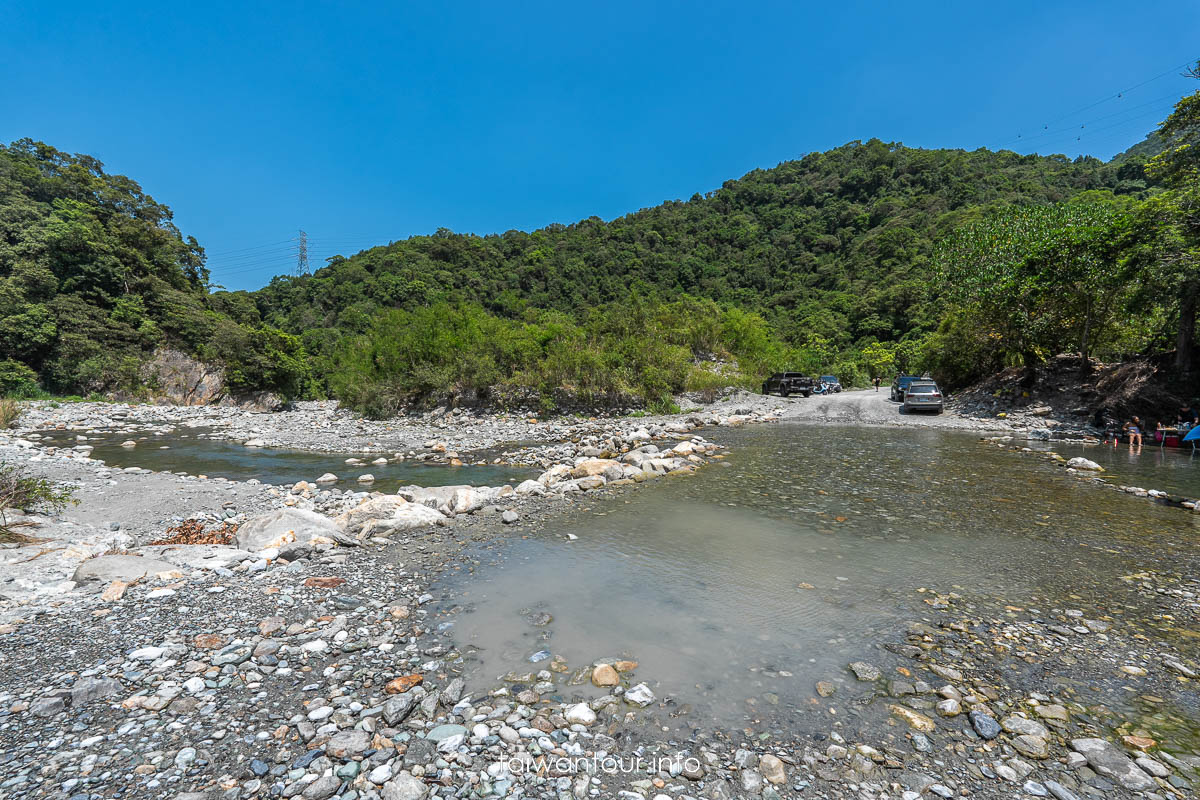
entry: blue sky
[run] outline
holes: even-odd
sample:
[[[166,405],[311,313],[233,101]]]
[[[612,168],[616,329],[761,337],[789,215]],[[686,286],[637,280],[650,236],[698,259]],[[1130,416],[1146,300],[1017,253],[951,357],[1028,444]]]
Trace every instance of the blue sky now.
[[[91,153],[174,209],[178,226],[207,247],[214,283],[252,289],[294,265],[292,237],[303,227],[311,237],[314,268],[327,256],[438,229],[487,233],[624,213],[710,189],[754,169],[871,136],[921,147],[1006,147],[1023,152],[1111,155],[1136,142],[1168,112],[1176,98],[1200,87],[1172,68],[1200,56],[1200,4],[1126,2],[892,3],[459,3],[441,10],[432,3],[211,3],[178,12],[167,4],[9,3],[0,33],[0,140],[33,137],[68,151]]]

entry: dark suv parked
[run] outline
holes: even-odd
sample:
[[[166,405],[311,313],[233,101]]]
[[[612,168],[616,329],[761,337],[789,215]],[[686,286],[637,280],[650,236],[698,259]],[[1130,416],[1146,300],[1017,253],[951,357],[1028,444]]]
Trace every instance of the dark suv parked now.
[[[890,400],[897,402],[903,402],[905,398],[905,394],[909,385],[913,382],[923,380],[920,376],[906,375],[900,375],[895,378],[891,386],[890,393]]]
[[[772,374],[764,383],[762,389],[762,394],[770,394],[777,393],[786,398],[791,394],[800,394],[807,398],[812,394],[815,384],[814,379],[801,373],[789,372]]]

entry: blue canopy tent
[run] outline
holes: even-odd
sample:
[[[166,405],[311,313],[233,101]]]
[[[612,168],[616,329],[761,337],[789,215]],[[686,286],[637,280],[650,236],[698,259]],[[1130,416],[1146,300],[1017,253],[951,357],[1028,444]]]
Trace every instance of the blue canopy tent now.
[[[1183,437],[1182,441],[1191,443],[1193,452],[1195,452],[1198,443],[1200,443],[1200,426],[1196,426],[1189,430],[1187,434]]]

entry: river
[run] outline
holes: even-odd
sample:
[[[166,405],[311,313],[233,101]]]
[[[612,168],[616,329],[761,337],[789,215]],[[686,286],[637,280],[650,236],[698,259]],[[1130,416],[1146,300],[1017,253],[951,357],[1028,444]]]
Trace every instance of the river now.
[[[573,669],[602,659],[627,658],[639,662],[638,675],[670,696],[725,724],[738,725],[765,712],[787,714],[809,704],[815,680],[852,681],[844,665],[872,655],[921,611],[934,590],[1050,608],[1107,608],[1128,573],[1169,560],[1194,565],[1198,520],[1188,512],[1091,486],[1049,463],[984,444],[973,434],[950,431],[785,424],[721,431],[712,437],[731,448],[729,458],[686,479],[670,480],[603,502],[533,536],[509,539],[497,548],[480,545],[468,560],[479,562],[472,574],[448,579],[441,588],[455,601],[441,613],[469,654],[481,687],[502,674],[546,668],[529,660],[542,649],[564,657]],[[1132,608],[1139,599],[1121,595],[1121,602]]]

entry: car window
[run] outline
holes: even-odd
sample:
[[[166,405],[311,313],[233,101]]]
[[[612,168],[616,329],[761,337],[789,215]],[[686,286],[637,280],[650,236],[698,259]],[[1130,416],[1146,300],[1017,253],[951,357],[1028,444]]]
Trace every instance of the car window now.
[[[915,394],[937,393],[937,388],[935,385],[923,384],[911,384],[909,387],[909,392]]]

